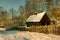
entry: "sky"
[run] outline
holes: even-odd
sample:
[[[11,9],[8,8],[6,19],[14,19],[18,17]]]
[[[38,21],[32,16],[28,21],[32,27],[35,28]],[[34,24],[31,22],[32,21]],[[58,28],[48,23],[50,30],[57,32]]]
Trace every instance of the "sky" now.
[[[25,0],[0,0],[0,6],[2,6],[7,10],[11,8],[13,8],[17,10],[18,9],[20,5],[24,5],[25,4]]]

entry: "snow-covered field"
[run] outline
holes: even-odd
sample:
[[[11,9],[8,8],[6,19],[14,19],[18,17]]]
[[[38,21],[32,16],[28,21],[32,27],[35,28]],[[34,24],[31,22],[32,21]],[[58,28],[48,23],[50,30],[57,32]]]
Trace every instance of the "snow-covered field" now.
[[[26,32],[22,31],[0,31],[0,40],[60,40],[60,36],[49,34],[40,33],[32,32],[24,31]]]

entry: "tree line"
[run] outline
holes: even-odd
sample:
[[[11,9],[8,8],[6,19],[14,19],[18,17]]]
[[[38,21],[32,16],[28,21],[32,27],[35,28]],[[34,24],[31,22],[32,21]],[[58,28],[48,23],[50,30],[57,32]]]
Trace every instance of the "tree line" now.
[[[8,11],[4,9],[4,7],[0,6],[0,26],[2,26],[2,25],[7,26],[7,25],[22,26],[25,25],[26,20],[30,15],[33,15],[33,14],[39,13],[39,12],[43,12],[45,9],[46,7],[45,4],[43,3],[43,1],[40,0],[25,0],[25,5],[23,6],[22,4],[18,9],[17,11],[15,9],[11,8]],[[57,16],[52,13],[51,15]],[[50,14],[49,15],[50,15]]]

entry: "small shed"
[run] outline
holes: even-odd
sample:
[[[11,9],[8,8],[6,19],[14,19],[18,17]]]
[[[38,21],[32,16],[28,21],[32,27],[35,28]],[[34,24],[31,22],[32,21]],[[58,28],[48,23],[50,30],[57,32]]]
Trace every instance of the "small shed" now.
[[[50,25],[50,20],[48,16],[45,12],[41,12],[43,13],[39,13],[36,15],[31,15],[26,21],[27,28],[28,27],[34,25],[34,26],[37,25]]]

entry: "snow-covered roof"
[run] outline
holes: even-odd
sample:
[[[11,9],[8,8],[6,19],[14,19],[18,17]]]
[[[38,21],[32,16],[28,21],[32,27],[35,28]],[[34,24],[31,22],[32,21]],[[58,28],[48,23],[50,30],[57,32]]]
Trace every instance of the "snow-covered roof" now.
[[[36,15],[32,15],[25,21],[28,22],[37,22],[41,21],[42,17],[44,16],[45,12],[41,12],[43,13],[39,13]]]

